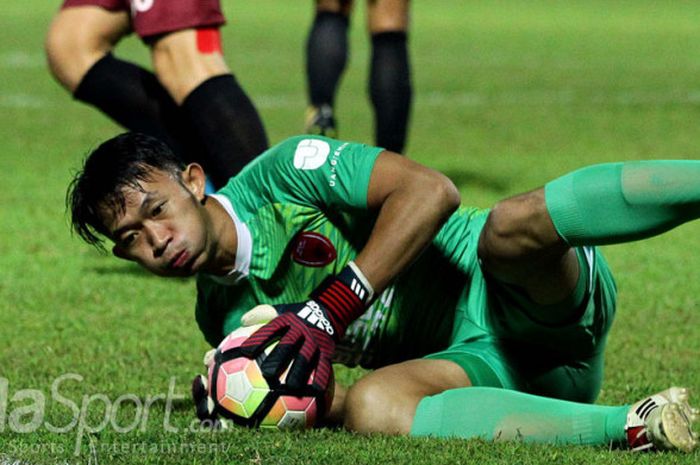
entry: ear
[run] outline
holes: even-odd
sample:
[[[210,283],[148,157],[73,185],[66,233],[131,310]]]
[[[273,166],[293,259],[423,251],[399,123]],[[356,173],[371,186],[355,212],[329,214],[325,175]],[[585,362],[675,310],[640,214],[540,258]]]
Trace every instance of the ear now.
[[[183,184],[186,186],[199,201],[203,200],[205,196],[205,190],[206,176],[202,167],[196,163],[191,163],[186,166],[182,173]]]
[[[128,257],[123,248],[122,248],[118,245],[115,244],[112,248],[112,252],[115,257],[126,260],[130,261],[134,261],[129,257]]]

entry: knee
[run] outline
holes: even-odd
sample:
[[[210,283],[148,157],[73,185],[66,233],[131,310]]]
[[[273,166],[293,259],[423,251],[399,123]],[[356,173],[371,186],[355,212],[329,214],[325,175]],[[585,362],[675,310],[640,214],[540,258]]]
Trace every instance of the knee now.
[[[408,0],[379,0],[370,5],[368,12],[368,25],[370,34],[376,34],[384,32],[404,32],[408,31],[409,25],[409,11]]]
[[[72,11],[75,9],[67,9],[59,12],[51,23],[45,39],[45,51],[48,64],[51,74],[68,90],[73,93],[89,69],[101,58],[112,49],[114,45],[128,30],[118,21],[102,23],[91,21],[83,17],[80,11]]]
[[[99,47],[95,47],[96,41],[91,37],[85,37],[89,33],[58,17],[51,25],[47,34],[45,42],[45,52],[50,72],[59,82],[64,87],[71,92],[75,90],[85,74],[89,69],[107,51],[101,51]]]
[[[415,411],[420,398],[401,391],[388,384],[368,377],[360,380],[350,388],[347,394],[345,406],[344,426],[350,430],[362,433],[409,434]]]
[[[545,206],[543,189],[534,191],[499,202],[493,208],[481,233],[478,248],[478,255],[484,265],[493,270],[512,264],[528,260],[540,254],[550,246],[560,242]]]
[[[353,0],[316,0],[316,12],[323,12],[340,13],[344,15],[349,15],[352,9],[353,4]]]

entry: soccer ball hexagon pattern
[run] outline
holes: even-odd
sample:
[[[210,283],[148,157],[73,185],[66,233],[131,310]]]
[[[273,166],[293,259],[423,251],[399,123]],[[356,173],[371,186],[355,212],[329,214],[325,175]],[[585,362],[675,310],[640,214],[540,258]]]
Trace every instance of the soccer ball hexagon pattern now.
[[[313,426],[317,410],[316,399],[312,397],[281,396],[277,400],[267,415],[260,424],[260,427],[286,429],[301,429],[314,427]]]
[[[223,407],[235,414],[249,419],[265,397],[270,391],[268,384],[264,379],[256,361],[241,357],[223,363],[219,368],[217,383],[217,396],[216,401]]]

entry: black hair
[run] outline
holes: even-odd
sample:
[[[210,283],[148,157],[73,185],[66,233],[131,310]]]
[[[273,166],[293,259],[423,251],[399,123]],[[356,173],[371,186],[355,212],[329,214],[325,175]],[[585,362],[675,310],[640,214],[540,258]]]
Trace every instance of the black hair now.
[[[102,211],[106,209],[114,214],[122,214],[125,209],[125,199],[123,191],[125,187],[142,190],[140,182],[151,180],[154,169],[167,172],[179,179],[185,165],[174,153],[170,147],[156,138],[139,133],[127,132],[106,141],[86,156],[82,169],[76,173],[68,188],[66,199],[66,207],[70,210],[72,230],[88,243],[97,247],[103,249],[103,237],[109,234]]]

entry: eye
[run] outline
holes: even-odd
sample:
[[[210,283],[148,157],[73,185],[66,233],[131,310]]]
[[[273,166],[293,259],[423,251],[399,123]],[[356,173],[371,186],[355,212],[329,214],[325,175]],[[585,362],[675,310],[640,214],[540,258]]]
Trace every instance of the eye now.
[[[122,246],[124,247],[128,247],[134,243],[136,241],[138,234],[137,232],[132,232],[122,237],[121,242]]]
[[[152,217],[155,217],[162,213],[164,211],[166,202],[163,202],[154,207],[151,213]]]

